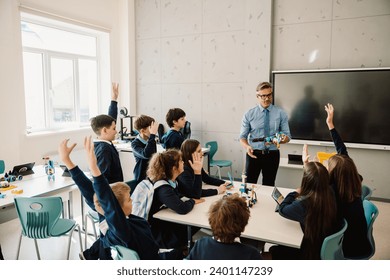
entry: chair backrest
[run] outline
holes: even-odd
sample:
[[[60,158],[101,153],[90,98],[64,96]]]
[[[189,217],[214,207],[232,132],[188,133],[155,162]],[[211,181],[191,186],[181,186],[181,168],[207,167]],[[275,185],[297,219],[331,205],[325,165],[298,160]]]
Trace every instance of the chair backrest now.
[[[5,169],[5,164],[4,160],[0,160],[0,174],[3,173],[4,173]]]
[[[344,257],[342,247],[343,238],[348,225],[347,221],[344,218],[344,223],[340,231],[337,232],[325,238],[322,245],[320,255],[322,260],[335,260],[344,259]]]
[[[123,246],[119,245],[114,245],[116,246],[111,246],[111,250],[114,252],[113,257],[114,260],[139,260],[140,258],[137,252],[133,250]]]
[[[126,182],[126,183],[131,189],[130,193],[131,195],[134,191],[137,185],[137,180],[135,179],[131,180]]]
[[[371,254],[366,258],[368,259],[372,257],[374,255],[375,251],[375,241],[373,235],[373,225],[379,213],[378,209],[371,201],[367,200],[363,200],[363,205],[368,231],[367,229],[368,239],[371,246]]]
[[[187,122],[185,123],[184,128],[180,129],[181,132],[185,140],[186,139],[190,139],[191,135],[191,127],[190,129],[191,123],[189,121],[185,121]]]
[[[216,141],[210,141],[205,144],[205,147],[210,149],[209,155],[210,161],[211,162],[218,149],[218,145]]]
[[[366,200],[364,199],[369,200],[371,198],[372,192],[371,188],[367,187],[369,186],[363,185],[362,186],[362,194],[361,196],[362,200]]]
[[[15,205],[19,219],[21,223],[22,229],[23,234],[29,238],[40,239],[46,238],[50,237],[51,232],[54,226],[60,217],[62,212],[62,199],[59,197],[33,197],[29,198],[25,197],[15,197]]]

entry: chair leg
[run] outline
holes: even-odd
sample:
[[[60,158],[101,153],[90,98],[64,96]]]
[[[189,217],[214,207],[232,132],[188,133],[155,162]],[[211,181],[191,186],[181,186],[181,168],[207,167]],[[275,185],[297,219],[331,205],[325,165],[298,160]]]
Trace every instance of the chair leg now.
[[[218,171],[219,179],[221,179],[221,168],[218,166],[217,165]]]
[[[42,260],[41,259],[38,247],[37,239],[34,239],[34,242],[35,246],[38,259],[38,260]]]
[[[73,233],[76,228],[77,227],[78,227],[80,235],[80,244],[82,243],[81,238],[80,228],[79,227],[77,223],[76,225],[74,225],[72,229],[69,233],[68,245],[67,254],[67,260],[69,260],[70,254],[71,240],[73,236]],[[82,244],[81,247],[82,248]],[[80,250],[82,251],[82,249]]]
[[[82,240],[81,233],[81,229],[80,225],[77,224],[77,228],[79,236],[80,248],[80,252],[83,252]]]
[[[22,238],[23,234],[21,233],[20,235],[18,247],[16,259],[17,261],[19,258],[20,251]]]
[[[85,237],[85,241],[84,244],[85,248],[88,248],[87,237],[88,239],[88,215],[86,214],[84,218],[85,219],[84,224]]]

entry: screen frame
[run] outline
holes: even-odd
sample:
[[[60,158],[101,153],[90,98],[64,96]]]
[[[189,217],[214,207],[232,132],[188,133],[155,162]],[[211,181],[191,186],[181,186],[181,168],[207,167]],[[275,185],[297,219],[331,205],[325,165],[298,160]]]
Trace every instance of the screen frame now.
[[[390,67],[383,67],[379,68],[354,68],[332,69],[323,69],[301,70],[276,70],[271,72],[271,77],[270,79],[273,86],[273,105],[279,105],[275,104],[277,93],[277,88],[276,91],[274,87],[275,79],[275,75],[282,74],[287,74],[322,73],[352,72],[356,72],[358,71],[362,72],[367,71],[390,71]],[[381,144],[359,143],[353,143],[346,141],[345,145],[350,148],[364,149],[385,150],[390,150],[390,145]],[[334,147],[334,143],[331,141],[314,140],[300,139],[294,139],[294,135],[292,135],[292,138],[289,143],[294,144],[305,144],[317,146]],[[335,126],[337,127],[337,123]]]

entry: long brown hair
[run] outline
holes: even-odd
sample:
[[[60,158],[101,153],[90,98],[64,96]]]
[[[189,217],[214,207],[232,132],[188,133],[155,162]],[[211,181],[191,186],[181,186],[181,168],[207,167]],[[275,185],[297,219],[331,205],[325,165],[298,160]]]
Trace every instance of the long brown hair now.
[[[181,152],[175,149],[169,149],[160,153],[155,153],[152,157],[149,163],[147,171],[147,177],[154,182],[165,179],[172,179],[173,175],[173,167],[179,168],[181,157]]]
[[[330,183],[336,185],[339,199],[342,201],[349,203],[353,201],[357,198],[360,198],[362,194],[361,181],[359,174],[357,170],[356,166],[351,158],[345,155],[338,154],[331,157],[328,161],[328,167],[330,175]]]
[[[184,164],[189,165],[189,160],[193,161],[192,160],[192,155],[200,144],[200,142],[194,139],[186,139],[182,144],[181,146],[182,158],[184,162]]]
[[[319,162],[309,162],[304,165],[304,172],[301,185],[301,191],[298,197],[302,197],[305,201],[306,211],[304,234],[304,240],[305,244],[304,257],[308,259],[318,259],[323,240],[328,235],[332,234],[337,223],[337,210],[335,197],[332,189],[329,184],[329,174],[326,168]]]
[[[209,214],[209,223],[214,237],[220,241],[224,243],[233,243],[235,238],[240,236],[243,231],[248,223],[250,215],[249,209],[246,204],[245,200],[237,195],[233,195],[231,196],[227,196],[221,199],[216,202],[210,207]]]

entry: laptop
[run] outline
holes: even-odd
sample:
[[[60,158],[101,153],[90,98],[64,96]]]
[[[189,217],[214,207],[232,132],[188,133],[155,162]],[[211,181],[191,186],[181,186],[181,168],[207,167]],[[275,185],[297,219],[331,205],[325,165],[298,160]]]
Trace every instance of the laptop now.
[[[228,175],[230,182],[226,187],[228,189],[232,188],[234,185],[233,181],[234,183],[234,181],[229,171],[228,174]]]
[[[14,166],[12,172],[12,174],[16,176],[20,175],[24,176],[34,174],[33,168],[35,164],[35,162],[30,162],[32,163],[28,163]]]
[[[63,172],[62,176],[67,177],[71,177],[71,175],[68,169],[65,165],[60,165],[60,166],[63,171]]]
[[[303,155],[289,154],[288,155],[288,164],[290,164],[303,165],[302,156]]]
[[[277,188],[278,187],[274,187],[274,188],[271,195],[274,200],[276,201],[277,205],[275,209],[275,212],[278,212],[279,210],[279,206],[282,202],[284,199],[284,197]]]

